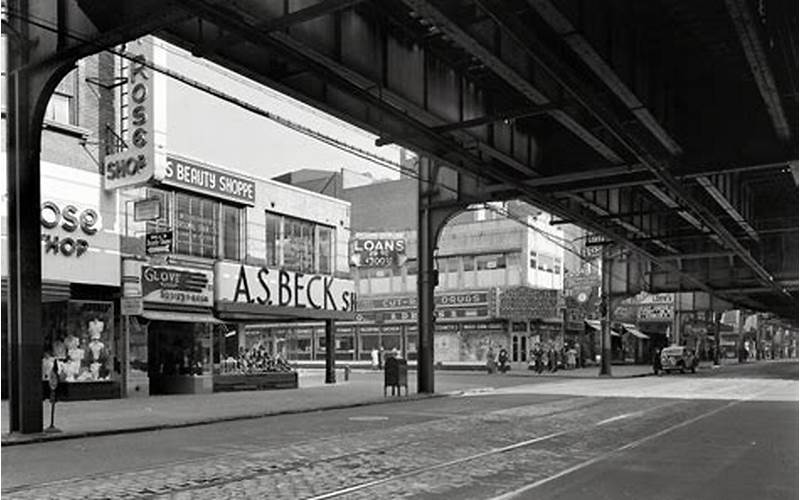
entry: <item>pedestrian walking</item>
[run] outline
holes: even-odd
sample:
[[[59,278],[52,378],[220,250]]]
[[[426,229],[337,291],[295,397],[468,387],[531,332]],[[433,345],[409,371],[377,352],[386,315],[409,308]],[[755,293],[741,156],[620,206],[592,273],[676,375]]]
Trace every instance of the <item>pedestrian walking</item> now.
[[[496,364],[494,350],[490,344],[486,352],[486,362],[487,374],[491,374],[495,373],[496,368]]]

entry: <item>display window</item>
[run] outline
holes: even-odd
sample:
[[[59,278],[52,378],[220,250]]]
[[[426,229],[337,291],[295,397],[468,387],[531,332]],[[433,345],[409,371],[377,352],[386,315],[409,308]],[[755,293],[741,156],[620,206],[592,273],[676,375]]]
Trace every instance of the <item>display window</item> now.
[[[71,383],[111,381],[113,365],[114,317],[113,303],[100,301],[84,301],[71,300],[67,301],[43,303],[43,328],[45,335],[44,355],[42,365],[42,375],[44,380],[48,380],[54,362],[58,362],[60,377],[62,381]]]
[[[215,328],[219,357],[215,360],[214,375],[259,375],[276,372],[289,372],[293,370],[286,359],[285,346],[285,337],[267,329],[261,328],[245,331],[243,346],[238,344],[238,336],[234,325],[219,325]]]
[[[160,217],[145,223],[145,233],[150,234],[172,230],[174,239],[173,253],[209,258],[221,258],[238,260],[242,253],[242,231],[244,226],[242,212],[240,207],[210,198],[182,192],[176,192],[147,187],[146,198],[158,198],[161,202]]]
[[[308,221],[288,216],[266,212],[266,233],[267,261],[268,265],[305,273],[331,273],[334,255],[334,237],[333,228]]]

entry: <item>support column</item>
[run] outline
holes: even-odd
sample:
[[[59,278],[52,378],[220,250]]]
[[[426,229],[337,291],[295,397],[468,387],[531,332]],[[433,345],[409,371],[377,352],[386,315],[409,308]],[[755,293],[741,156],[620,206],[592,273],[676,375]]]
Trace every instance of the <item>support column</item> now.
[[[611,298],[611,264],[608,246],[603,247],[602,269],[603,301],[605,308],[602,315],[601,350],[601,363],[599,375],[604,376],[611,376],[611,321],[613,306]]]
[[[44,112],[38,113],[34,103],[40,102],[45,92],[43,83],[46,72],[42,70],[17,70],[9,71],[6,81],[7,126],[8,254],[8,308],[7,313],[10,361],[9,428],[11,432],[38,433],[42,431],[43,423],[41,364],[43,349],[41,294],[40,178],[41,118]],[[9,67],[21,67],[26,59],[23,55],[12,55],[18,49],[9,47]]]
[[[326,356],[325,384],[333,384],[336,382],[335,369],[336,348],[334,331],[335,325],[335,321],[331,319],[327,319],[325,322]]]
[[[431,161],[421,157],[419,167],[420,178],[418,186],[418,243],[417,247],[418,269],[418,326],[417,371],[418,393],[434,393],[434,367],[433,344],[434,322],[434,252],[436,236],[436,228],[433,222],[432,211],[430,207],[431,189],[433,177]]]
[[[714,351],[713,362],[714,366],[720,366],[721,335],[720,334],[720,327],[722,312],[714,312],[714,342],[715,346]]]

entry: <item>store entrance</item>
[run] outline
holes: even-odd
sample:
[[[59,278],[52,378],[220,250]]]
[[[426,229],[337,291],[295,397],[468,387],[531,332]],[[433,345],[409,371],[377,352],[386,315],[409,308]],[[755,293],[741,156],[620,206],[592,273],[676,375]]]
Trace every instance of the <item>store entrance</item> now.
[[[527,333],[512,334],[511,351],[511,359],[512,367],[516,369],[526,369],[528,362],[528,340]]]
[[[167,321],[151,321],[149,326],[148,345],[150,356],[148,368],[150,394],[175,394],[213,392],[213,383],[211,369],[212,350],[211,335],[211,325],[206,323],[175,322]]]

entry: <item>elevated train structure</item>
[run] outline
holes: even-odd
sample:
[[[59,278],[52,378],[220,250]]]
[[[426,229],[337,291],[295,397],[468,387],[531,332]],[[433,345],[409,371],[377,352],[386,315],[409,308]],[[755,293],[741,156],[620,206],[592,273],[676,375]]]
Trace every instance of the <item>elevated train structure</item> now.
[[[30,351],[36,343],[39,266],[38,204],[38,172],[38,149],[43,112],[52,89],[77,59],[151,33],[207,59],[377,134],[379,144],[397,143],[420,153],[419,221],[420,391],[432,391],[433,253],[440,228],[449,217],[473,203],[520,198],[597,234],[597,243],[625,251],[622,291],[703,291],[729,304],[796,319],[798,310],[797,3],[789,0],[604,0],[401,0],[237,1],[189,0],[60,0],[52,2],[7,1],[3,22],[9,37],[8,159],[11,256],[11,330],[17,340],[18,381],[39,369]]]

